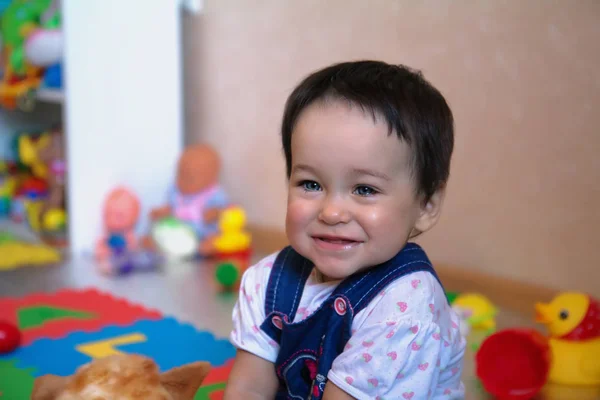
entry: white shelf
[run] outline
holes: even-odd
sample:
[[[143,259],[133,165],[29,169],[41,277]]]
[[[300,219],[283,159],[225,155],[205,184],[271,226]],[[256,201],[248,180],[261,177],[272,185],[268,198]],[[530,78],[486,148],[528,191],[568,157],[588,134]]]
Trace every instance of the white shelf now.
[[[37,100],[50,103],[57,103],[62,104],[64,101],[64,92],[59,89],[53,89],[44,88],[37,90],[36,94]]]

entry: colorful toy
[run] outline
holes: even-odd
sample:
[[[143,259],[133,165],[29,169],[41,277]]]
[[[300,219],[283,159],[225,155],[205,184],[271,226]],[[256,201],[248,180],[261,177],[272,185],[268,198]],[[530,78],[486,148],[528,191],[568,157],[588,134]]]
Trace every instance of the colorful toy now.
[[[138,245],[134,230],[139,217],[140,203],[136,195],[131,191],[124,187],[118,187],[109,193],[105,201],[103,214],[105,233],[96,245],[95,256],[99,263],[100,271],[105,274],[126,273],[133,271],[133,261],[127,255],[136,252]]]
[[[33,173],[42,181],[47,193],[41,192],[41,188],[37,188],[40,192],[36,193],[36,197],[43,197],[41,204],[30,208],[28,213],[31,227],[36,231],[55,233],[66,230],[66,191],[67,173],[63,135],[59,129],[43,134],[36,140],[27,135],[22,135],[19,139],[19,153],[21,161],[32,169]]]
[[[45,400],[50,398],[71,399],[101,398],[127,400],[159,399],[184,400],[192,400],[211,368],[208,362],[193,362],[161,373],[157,364],[150,358],[134,354],[119,354],[99,359],[96,359],[78,368],[74,375],[67,377],[52,375],[47,375],[36,378],[31,396],[31,400]]]
[[[31,110],[35,101],[34,91],[41,83],[42,69],[27,62],[25,55],[24,45],[27,37],[35,28],[41,25],[43,16],[52,4],[54,0],[13,0],[9,6],[3,12],[0,20],[1,34],[3,42],[3,59],[7,60],[3,78],[0,84],[0,104],[7,108],[12,109],[18,107],[24,110]]]
[[[536,304],[536,322],[545,324],[550,334],[549,343],[552,353],[552,363],[549,378],[549,382],[568,385],[587,385],[600,386],[600,302],[584,293],[574,292],[565,292],[558,295],[548,304],[540,303]]]
[[[492,333],[496,327],[495,317],[497,313],[497,308],[483,295],[475,293],[465,293],[457,296],[452,303],[452,307],[466,324],[460,324],[468,328],[468,326],[475,330],[484,330]]]
[[[245,251],[250,248],[251,240],[250,234],[244,230],[246,223],[246,215],[243,209],[237,206],[232,206],[223,210],[218,223],[219,233],[213,238],[213,245],[217,254],[227,254],[241,252]]]
[[[225,290],[229,290],[237,288],[244,270],[248,267],[251,255],[251,235],[245,230],[246,218],[244,210],[238,206],[230,206],[222,211],[218,224],[219,229],[219,233],[212,237],[211,241],[207,242],[204,253],[213,257],[217,260],[217,264],[215,268],[215,279]]]
[[[21,334],[17,327],[10,323],[4,321],[0,321],[0,354],[4,354],[9,353],[15,350],[19,345],[21,341]]]
[[[161,220],[154,222],[152,229],[152,239],[158,248],[158,250],[168,258],[173,259],[185,259],[190,258],[196,255],[198,251],[198,239],[194,230],[187,224],[173,217],[168,217]]]
[[[214,400],[222,398],[224,388],[231,370],[235,349],[226,338],[215,337],[211,332],[199,330],[190,324],[180,322],[159,312],[94,289],[74,290],[67,289],[52,293],[38,293],[12,298],[0,298],[0,318],[18,327],[22,335],[21,345],[12,353],[0,355],[0,399],[30,399],[36,378],[47,375],[71,376],[84,365],[112,355],[133,354],[144,356],[154,361],[160,371],[165,372],[191,363],[204,362],[211,364],[211,370],[196,393],[195,400]]]
[[[167,205],[152,210],[150,217],[151,221],[157,221],[167,217],[174,217],[192,227],[195,231],[200,244],[199,248],[200,252],[205,247],[204,243],[209,240],[211,235],[217,232],[217,221],[220,213],[229,203],[227,196],[218,183],[220,168],[220,159],[216,151],[211,146],[199,144],[187,147],[179,158],[176,183],[169,197],[169,201]],[[152,245],[152,238],[148,237],[146,241]]]
[[[486,391],[500,400],[523,400],[532,399],[541,389],[545,384],[548,376],[551,357],[551,352],[546,339],[538,331],[527,329],[507,329],[492,334],[484,340],[476,355],[476,374]]]

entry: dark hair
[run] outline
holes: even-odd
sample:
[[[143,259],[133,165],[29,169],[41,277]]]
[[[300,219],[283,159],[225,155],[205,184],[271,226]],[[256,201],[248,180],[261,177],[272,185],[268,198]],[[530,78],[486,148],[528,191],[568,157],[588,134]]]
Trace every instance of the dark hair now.
[[[425,79],[421,72],[402,65],[391,65],[383,62],[367,60],[335,64],[310,74],[293,91],[286,102],[281,130],[283,147],[286,159],[287,177],[290,178],[292,162],[291,139],[293,130],[302,112],[312,103],[329,99],[347,101],[362,108],[376,116],[382,116],[387,122],[390,135],[394,132],[411,147],[413,155],[412,166],[417,185],[418,194],[423,195],[426,201],[438,190],[445,186],[449,176],[450,162],[454,144],[454,125],[452,112],[442,94]]]

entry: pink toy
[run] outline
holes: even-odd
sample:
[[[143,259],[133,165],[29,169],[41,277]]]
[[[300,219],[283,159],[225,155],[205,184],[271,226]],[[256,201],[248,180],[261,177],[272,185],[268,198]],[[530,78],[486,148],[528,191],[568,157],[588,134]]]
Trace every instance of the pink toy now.
[[[105,232],[103,236],[98,242],[96,246],[95,253],[96,258],[101,261],[106,261],[100,263],[102,272],[110,273],[111,269],[107,262],[110,257],[121,252],[131,252],[136,250],[138,245],[134,230],[136,224],[138,220],[140,211],[140,202],[136,195],[126,188],[122,187],[118,187],[109,193],[104,204],[103,216]]]

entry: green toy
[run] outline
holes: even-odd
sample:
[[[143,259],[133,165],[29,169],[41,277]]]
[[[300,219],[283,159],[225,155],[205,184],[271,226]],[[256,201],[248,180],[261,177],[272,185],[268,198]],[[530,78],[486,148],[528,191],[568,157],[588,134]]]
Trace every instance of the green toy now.
[[[32,28],[42,26],[41,18],[51,5],[53,0],[13,0],[3,13],[0,19],[0,33],[2,36],[3,44],[8,55],[10,69],[15,76],[22,76],[26,75],[27,69],[24,46],[27,35]],[[47,20],[43,27],[50,28],[57,27],[60,22],[57,12]]]

